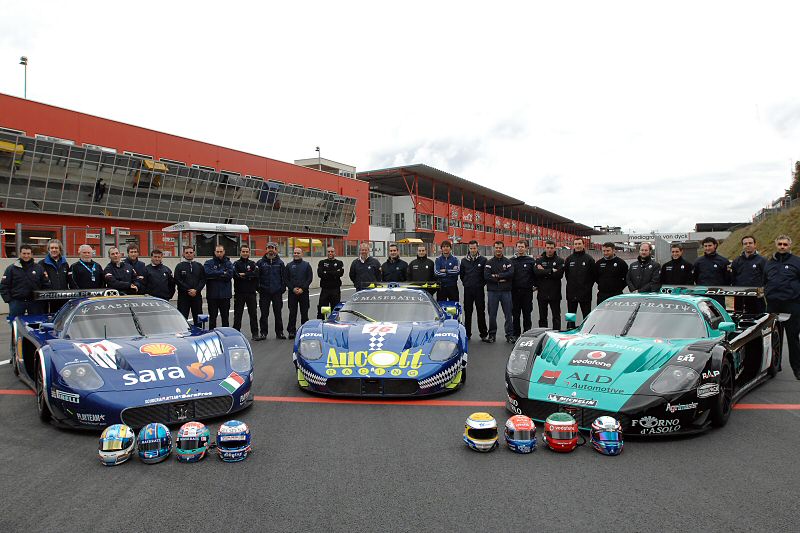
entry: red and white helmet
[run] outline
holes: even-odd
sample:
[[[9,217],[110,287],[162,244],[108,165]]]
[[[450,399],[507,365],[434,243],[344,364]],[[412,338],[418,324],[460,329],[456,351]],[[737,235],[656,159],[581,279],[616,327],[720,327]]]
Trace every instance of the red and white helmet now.
[[[567,413],[552,413],[546,420],[544,425],[543,440],[546,446],[552,450],[558,452],[571,452],[577,447],[579,430],[575,419]]]

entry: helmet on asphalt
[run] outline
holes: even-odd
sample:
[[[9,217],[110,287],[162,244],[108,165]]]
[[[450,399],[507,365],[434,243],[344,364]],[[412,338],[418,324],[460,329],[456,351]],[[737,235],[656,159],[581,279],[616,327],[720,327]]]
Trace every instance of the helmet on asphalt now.
[[[237,462],[246,459],[251,450],[251,437],[249,428],[246,423],[236,420],[231,420],[221,425],[217,434],[216,443],[218,456],[225,462]]]
[[[620,422],[611,416],[601,416],[592,423],[590,434],[590,441],[595,450],[604,455],[619,455],[623,449],[623,436]]]
[[[494,417],[487,413],[483,412],[477,412],[470,415],[466,420],[463,438],[465,443],[472,449],[481,452],[489,452],[495,449],[498,445],[498,438],[497,423]]]
[[[135,434],[129,426],[122,424],[115,424],[104,429],[100,437],[99,444],[99,457],[102,463],[106,466],[112,466],[120,464],[129,459],[133,452],[136,440]]]
[[[536,427],[533,421],[528,417],[524,415],[515,415],[508,419],[505,425],[505,439],[509,449],[517,453],[530,453],[535,451],[537,442],[536,435]]]
[[[554,413],[546,418],[543,434],[543,440],[546,446],[554,451],[561,452],[571,452],[577,447],[578,437],[578,425],[574,418],[568,413]]]
[[[172,439],[170,431],[165,425],[158,423],[150,423],[140,429],[137,439],[137,449],[139,457],[144,463],[153,464],[163,461],[169,456],[172,450]]]
[[[182,462],[195,462],[204,458],[208,451],[210,440],[210,433],[207,427],[203,424],[199,422],[188,422],[179,429],[176,440],[176,452],[178,460]]]

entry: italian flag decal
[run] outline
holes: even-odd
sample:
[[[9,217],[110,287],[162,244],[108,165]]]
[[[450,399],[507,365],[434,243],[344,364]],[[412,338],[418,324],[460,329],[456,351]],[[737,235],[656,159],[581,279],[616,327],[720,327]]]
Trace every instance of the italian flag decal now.
[[[230,393],[233,393],[240,387],[244,384],[244,379],[236,373],[232,372],[226,379],[220,382],[220,386],[226,390]]]

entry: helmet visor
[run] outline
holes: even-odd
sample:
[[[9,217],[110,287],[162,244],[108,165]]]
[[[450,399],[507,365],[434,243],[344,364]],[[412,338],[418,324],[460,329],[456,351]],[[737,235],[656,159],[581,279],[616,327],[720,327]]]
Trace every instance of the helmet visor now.
[[[617,443],[621,441],[621,434],[618,432],[594,432],[594,438],[598,441],[606,442]]]
[[[100,451],[119,451],[124,449],[128,447],[131,443],[130,439],[113,438],[109,439],[100,439]]]
[[[156,440],[147,441],[143,442],[138,445],[138,449],[141,451],[159,451],[162,447],[166,447],[160,441]]]
[[[207,440],[197,437],[193,438],[188,438],[178,439],[177,443],[177,447],[183,450],[192,450],[208,446],[207,445]]]
[[[532,439],[531,430],[527,429],[522,430],[515,430],[510,432],[510,436],[512,440],[523,441],[528,441]]]
[[[472,428],[467,429],[467,435],[471,438],[477,440],[488,440],[497,438],[497,428],[482,428],[478,429]]]
[[[555,430],[553,431],[548,431],[549,435],[549,438],[556,440],[569,440],[577,438],[577,433],[572,430]]]
[[[244,436],[232,436],[220,439],[219,446],[220,448],[229,449],[236,449],[244,447],[247,445],[247,438]]]

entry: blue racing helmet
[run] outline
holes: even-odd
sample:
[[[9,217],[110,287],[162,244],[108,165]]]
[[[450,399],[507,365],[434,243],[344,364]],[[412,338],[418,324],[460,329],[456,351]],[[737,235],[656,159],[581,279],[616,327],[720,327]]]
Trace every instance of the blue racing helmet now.
[[[251,437],[249,428],[246,423],[236,420],[231,420],[221,425],[218,431],[216,443],[218,456],[222,460],[226,462],[237,462],[246,459],[251,450]]]
[[[139,457],[144,463],[153,464],[163,461],[169,456],[172,450],[172,439],[170,431],[165,425],[158,423],[149,423],[140,430],[137,439],[137,448]]]
[[[537,442],[536,435],[536,427],[532,419],[524,415],[515,415],[508,419],[505,425],[505,440],[510,450],[519,453],[530,453],[535,451]]]
[[[188,422],[179,429],[176,440],[176,452],[178,460],[182,462],[197,462],[204,458],[207,454],[210,442],[210,433],[207,427],[203,424],[199,422]]]
[[[103,430],[99,442],[99,449],[98,453],[101,461],[105,466],[112,466],[120,464],[128,460],[133,453],[136,440],[134,431],[128,426],[123,424],[116,424],[110,426]]]
[[[623,436],[620,422],[610,416],[601,416],[592,423],[590,434],[590,441],[593,448],[601,454],[614,456],[620,454],[623,449]]]

